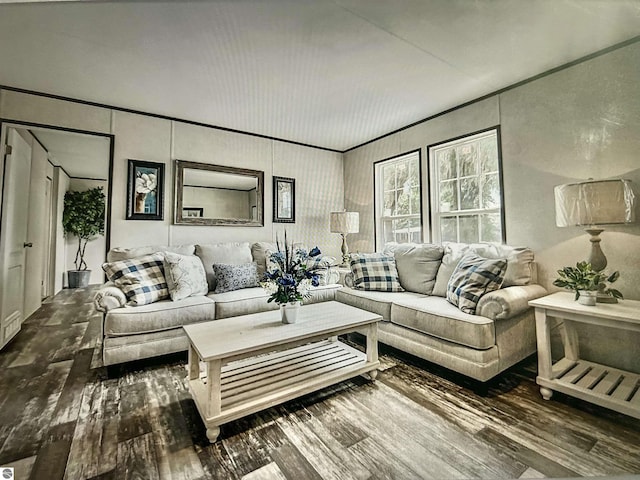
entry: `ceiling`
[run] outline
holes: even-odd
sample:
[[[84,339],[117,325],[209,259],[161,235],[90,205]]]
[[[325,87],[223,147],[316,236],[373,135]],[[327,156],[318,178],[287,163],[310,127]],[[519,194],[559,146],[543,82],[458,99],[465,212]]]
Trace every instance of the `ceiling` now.
[[[640,0],[272,0],[198,1],[33,2],[0,4],[0,84],[174,117],[342,151],[384,134],[597,51],[640,35]]]
[[[30,128],[30,130],[47,150],[49,154],[49,160],[55,166],[61,166],[70,177],[108,180],[109,174],[110,140],[105,137],[86,135],[68,132],[49,130],[38,128]]]

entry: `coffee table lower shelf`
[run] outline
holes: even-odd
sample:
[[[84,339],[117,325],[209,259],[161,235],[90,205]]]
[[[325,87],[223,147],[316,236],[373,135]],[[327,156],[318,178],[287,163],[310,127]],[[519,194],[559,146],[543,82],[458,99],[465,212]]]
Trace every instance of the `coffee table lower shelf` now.
[[[206,427],[209,440],[213,442],[217,439],[220,425],[359,375],[370,372],[370,377],[375,378],[379,364],[379,360],[367,361],[367,354],[359,351],[339,341],[329,339],[281,351],[228,363],[219,368],[219,380],[214,367],[208,362],[205,374],[189,380],[190,391]]]

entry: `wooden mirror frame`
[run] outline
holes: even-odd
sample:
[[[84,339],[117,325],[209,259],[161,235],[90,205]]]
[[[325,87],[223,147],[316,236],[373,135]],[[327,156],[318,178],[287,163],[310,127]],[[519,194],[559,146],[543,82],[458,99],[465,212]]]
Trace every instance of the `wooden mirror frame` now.
[[[174,224],[189,225],[230,226],[264,226],[264,172],[255,170],[209,164],[179,160],[175,160]],[[183,217],[183,201],[184,169],[192,169],[210,171],[252,177],[257,180],[256,197],[256,208],[257,218],[254,220],[250,219],[230,218],[217,218]]]

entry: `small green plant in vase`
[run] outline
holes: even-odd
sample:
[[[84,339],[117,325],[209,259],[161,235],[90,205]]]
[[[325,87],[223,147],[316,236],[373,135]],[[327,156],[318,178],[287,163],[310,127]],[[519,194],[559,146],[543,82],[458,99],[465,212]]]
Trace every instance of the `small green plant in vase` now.
[[[595,305],[595,301],[598,293],[604,294],[616,299],[623,299],[622,293],[615,289],[611,288],[606,284],[615,282],[619,277],[619,272],[617,271],[608,276],[602,272],[595,271],[590,263],[584,261],[576,263],[576,267],[565,267],[558,271],[559,277],[552,283],[556,286],[575,291],[575,299],[586,305]]]

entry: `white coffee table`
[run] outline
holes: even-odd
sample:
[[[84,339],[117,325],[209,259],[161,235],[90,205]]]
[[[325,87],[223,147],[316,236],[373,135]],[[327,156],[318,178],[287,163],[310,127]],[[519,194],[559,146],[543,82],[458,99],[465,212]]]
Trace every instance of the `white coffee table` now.
[[[189,339],[189,388],[207,430],[207,436],[211,442],[215,442],[220,432],[220,425],[361,374],[367,373],[374,380],[379,366],[377,343],[377,322],[383,318],[379,315],[337,302],[333,301],[301,306],[296,324],[282,324],[279,311],[271,311],[188,325],[184,329]],[[337,336],[356,331],[366,334],[366,354],[338,341]],[[200,362],[205,362],[205,373],[200,372]]]

